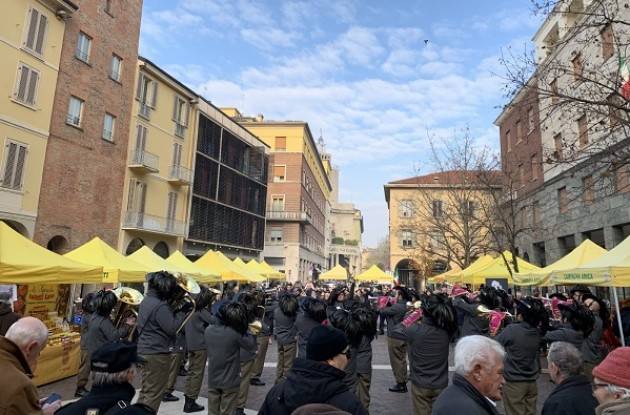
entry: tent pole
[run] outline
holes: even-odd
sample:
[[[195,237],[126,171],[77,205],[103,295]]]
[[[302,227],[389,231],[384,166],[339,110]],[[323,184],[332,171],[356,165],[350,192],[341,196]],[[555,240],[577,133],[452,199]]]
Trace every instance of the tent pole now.
[[[625,335],[623,331],[623,327],[621,319],[620,308],[618,296],[617,291],[615,287],[610,287],[613,293],[613,297],[615,302],[616,312],[616,316],[619,330],[620,334],[620,338],[622,346],[626,347],[625,340]]]

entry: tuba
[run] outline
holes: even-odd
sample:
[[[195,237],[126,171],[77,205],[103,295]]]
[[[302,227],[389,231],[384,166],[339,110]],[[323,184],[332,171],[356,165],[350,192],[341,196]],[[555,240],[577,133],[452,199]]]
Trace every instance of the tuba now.
[[[264,316],[265,311],[265,307],[259,304],[256,308],[256,319],[248,325],[248,327],[251,333],[256,336],[261,332],[263,327],[262,324],[262,319]]]
[[[120,328],[130,316],[137,319],[138,315],[137,307],[140,305],[144,297],[138,290],[128,287],[119,287],[111,291],[117,296],[118,304],[114,309],[112,313],[113,317],[112,320],[116,328]],[[132,340],[137,326],[134,325],[127,338],[127,340]]]
[[[192,304],[192,308],[184,320],[180,325],[176,331],[177,334],[179,334],[193,314],[196,308],[196,304],[192,296],[194,294],[199,294],[201,290],[199,285],[193,278],[180,273],[176,273],[172,275],[174,275],[177,285],[184,291],[184,295],[181,299],[179,303],[177,304],[176,309],[180,309],[185,305],[183,304],[187,302]]]

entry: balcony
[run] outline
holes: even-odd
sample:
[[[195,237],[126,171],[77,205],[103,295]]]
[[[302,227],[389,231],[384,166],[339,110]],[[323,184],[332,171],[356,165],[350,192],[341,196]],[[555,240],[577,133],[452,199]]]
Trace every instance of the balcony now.
[[[185,136],[186,130],[186,126],[183,125],[176,122],[175,125],[175,132],[174,132],[177,137],[184,138]]]
[[[180,165],[171,165],[170,168],[170,172],[168,178],[169,183],[176,185],[189,185],[192,181],[192,171]]]
[[[148,120],[150,119],[151,108],[147,103],[141,102],[140,102],[139,106],[139,110],[138,112],[140,116]]]
[[[142,150],[135,150],[132,159],[129,164],[129,168],[141,173],[154,173],[159,171],[159,157],[156,155],[146,151]]]
[[[124,220],[122,228],[126,230],[139,230],[157,234],[164,234],[176,236],[185,236],[185,223],[182,221],[147,214],[141,212],[127,211]]]
[[[267,221],[277,221],[296,222],[309,223],[310,219],[306,212],[298,211],[266,211],[266,217]]]

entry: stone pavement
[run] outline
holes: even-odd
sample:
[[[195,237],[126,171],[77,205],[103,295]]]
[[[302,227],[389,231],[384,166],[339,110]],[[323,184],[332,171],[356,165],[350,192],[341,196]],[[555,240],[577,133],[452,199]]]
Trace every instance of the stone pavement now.
[[[394,382],[387,351],[386,337],[380,337],[373,342],[373,370],[372,377],[370,414],[376,414],[393,415],[412,414],[412,407],[409,393],[405,394],[392,393],[387,390]],[[275,342],[269,347],[262,379],[267,385],[260,387],[251,386],[247,402],[248,414],[255,414],[262,403],[267,393],[271,388],[275,379],[275,369],[277,358]],[[75,376],[64,380],[40,387],[40,397],[53,392],[59,393],[63,399],[72,399],[75,387]],[[540,412],[544,401],[554,387],[547,374],[543,373],[539,378],[538,383],[539,392],[538,401],[538,414]],[[159,415],[167,415],[182,414],[183,398],[181,392],[176,392],[175,395],[182,397],[179,402],[163,403],[159,411]],[[205,378],[201,391],[201,398],[197,401],[206,406],[207,387]],[[185,378],[179,376],[176,386],[177,391],[182,391]],[[499,402],[499,412],[504,413],[502,406]],[[136,381],[133,385],[139,388],[140,384]],[[450,357],[451,367],[453,360],[453,352]],[[206,410],[197,414],[207,414]]]

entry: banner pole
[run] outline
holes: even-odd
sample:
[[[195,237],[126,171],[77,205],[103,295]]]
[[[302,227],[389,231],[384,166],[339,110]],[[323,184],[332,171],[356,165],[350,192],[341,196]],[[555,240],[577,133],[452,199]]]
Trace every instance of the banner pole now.
[[[625,335],[623,331],[623,327],[621,319],[620,307],[619,302],[617,291],[615,287],[610,287],[610,288],[613,292],[613,297],[615,302],[616,312],[616,317],[620,334],[620,338],[622,346],[624,347],[626,346],[625,341]]]

